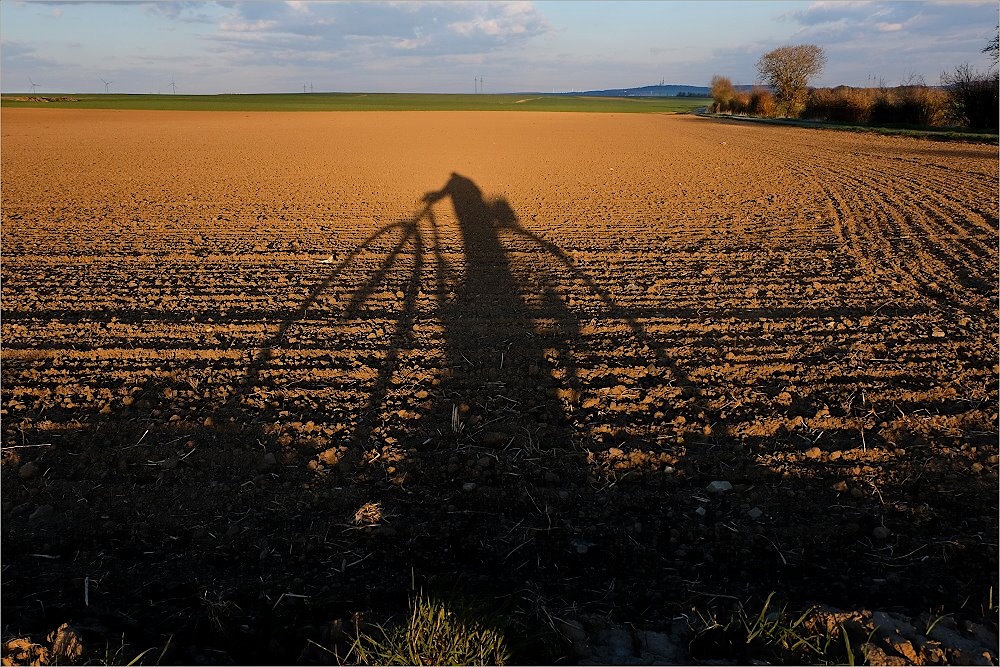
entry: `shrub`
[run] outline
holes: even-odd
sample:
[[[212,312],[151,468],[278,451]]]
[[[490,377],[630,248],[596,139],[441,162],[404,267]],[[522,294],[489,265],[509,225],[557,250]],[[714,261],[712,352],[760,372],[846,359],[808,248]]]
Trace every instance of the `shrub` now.
[[[904,123],[925,126],[943,125],[947,117],[947,96],[943,91],[930,88],[924,85],[911,85],[898,88],[900,98],[899,105],[901,115],[905,118]]]
[[[875,103],[875,93],[872,89],[856,88],[840,86],[832,89],[824,88],[810,90],[802,116],[812,119],[851,123],[865,123],[870,120],[872,108]]]
[[[749,113],[761,117],[773,117],[777,115],[778,107],[774,96],[768,89],[757,87],[750,93],[749,100]]]
[[[1000,115],[1000,106],[998,102],[998,80],[997,71],[979,72],[966,63],[958,67],[951,73],[942,73],[941,78],[942,83],[946,88],[946,105],[951,118],[956,122],[968,125],[973,128],[996,129]]]
[[[948,114],[947,95],[942,91],[919,83],[912,85],[905,85],[890,89],[886,88],[879,89],[870,111],[870,123],[880,125],[900,124],[905,125],[932,126],[946,124]]]
[[[745,91],[741,91],[735,93],[730,104],[730,109],[733,113],[738,114],[745,115],[750,113],[751,105],[751,94]]]

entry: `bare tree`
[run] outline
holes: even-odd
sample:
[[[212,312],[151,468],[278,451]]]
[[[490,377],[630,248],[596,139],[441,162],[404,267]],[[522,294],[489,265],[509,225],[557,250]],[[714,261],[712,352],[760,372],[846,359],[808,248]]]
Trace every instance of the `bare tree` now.
[[[826,64],[826,57],[823,49],[815,45],[801,45],[780,47],[762,55],[756,65],[758,72],[774,91],[776,102],[786,116],[797,116],[804,108],[808,93],[808,81],[818,75]]]

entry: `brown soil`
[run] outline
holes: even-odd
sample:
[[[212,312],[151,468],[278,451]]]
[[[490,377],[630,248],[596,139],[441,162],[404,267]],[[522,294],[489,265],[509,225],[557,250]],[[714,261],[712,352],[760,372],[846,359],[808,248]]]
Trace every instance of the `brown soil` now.
[[[62,624],[144,648],[172,640],[167,662],[289,662],[307,647],[331,644],[330,623],[361,611],[378,620],[402,611],[411,586],[478,600],[511,616],[566,619],[594,613],[650,629],[724,600],[762,601],[773,590],[785,603],[978,616],[993,614],[997,591],[998,166],[996,148],[667,116],[510,113],[216,113],[5,109],[3,113],[2,350],[3,614],[6,632],[41,638]]]

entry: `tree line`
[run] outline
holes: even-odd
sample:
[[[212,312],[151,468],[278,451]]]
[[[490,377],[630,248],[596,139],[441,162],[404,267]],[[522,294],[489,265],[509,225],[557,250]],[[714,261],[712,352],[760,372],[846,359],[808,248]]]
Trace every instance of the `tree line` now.
[[[997,34],[982,51],[992,59],[992,66],[986,71],[979,71],[967,63],[941,75],[941,87],[930,87],[919,77],[911,77],[899,86],[889,87],[881,83],[873,88],[842,86],[823,88],[810,87],[808,83],[821,73],[827,61],[823,47],[809,44],[781,47],[763,54],[755,66],[765,84],[756,86],[750,91],[737,91],[728,77],[717,75],[711,79],[712,110],[716,112],[765,117],[798,118],[859,124],[932,126],[965,126],[977,129],[997,129],[1000,117],[998,63],[998,39],[1000,32],[999,26]]]

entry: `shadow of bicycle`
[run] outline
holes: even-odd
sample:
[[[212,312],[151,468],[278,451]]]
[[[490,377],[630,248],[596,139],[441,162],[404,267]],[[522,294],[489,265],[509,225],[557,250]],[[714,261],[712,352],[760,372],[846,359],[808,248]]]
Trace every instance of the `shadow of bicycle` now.
[[[244,397],[269,381],[260,374],[288,344],[289,330],[343,282],[367,254],[375,257],[374,264],[340,307],[338,318],[345,321],[365,317],[365,310],[388,296],[392,303],[377,306],[393,313],[389,326],[381,328],[385,350],[362,392],[365,397],[352,433],[354,465],[364,457],[374,435],[396,442],[443,443],[500,448],[558,449],[578,455],[595,446],[593,429],[580,428],[587,420],[585,406],[595,407],[608,401],[608,389],[590,368],[581,378],[579,363],[591,354],[582,343],[582,331],[598,319],[625,332],[637,351],[629,361],[636,368],[657,367],[675,384],[691,386],[676,367],[670,366],[651,348],[641,327],[557,245],[523,227],[504,198],[488,199],[472,180],[454,172],[441,189],[426,193],[421,209],[411,218],[381,227],[339,260],[333,256],[323,261],[333,267],[256,354],[240,385],[224,411],[232,412]],[[642,404],[644,414],[668,409],[665,399]],[[570,308],[573,302],[590,304],[584,311]],[[418,367],[420,389],[411,381]],[[596,438],[611,439],[609,430]],[[446,200],[451,210],[439,211]]]

